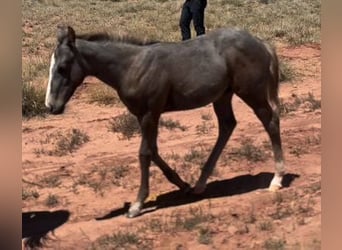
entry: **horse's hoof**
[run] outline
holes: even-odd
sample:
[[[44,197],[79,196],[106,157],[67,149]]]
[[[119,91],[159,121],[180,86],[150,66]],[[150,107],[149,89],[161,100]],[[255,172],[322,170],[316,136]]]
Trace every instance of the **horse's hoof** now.
[[[127,214],[126,215],[127,218],[132,218],[136,217],[140,214],[140,210],[136,210],[132,211],[134,210],[129,210]]]
[[[279,185],[270,185],[268,189],[270,190],[268,191],[275,192],[281,189],[283,187]]]
[[[138,216],[139,214],[140,216],[141,208],[140,204],[133,204],[130,208],[127,214],[126,213],[127,218],[133,218]]]

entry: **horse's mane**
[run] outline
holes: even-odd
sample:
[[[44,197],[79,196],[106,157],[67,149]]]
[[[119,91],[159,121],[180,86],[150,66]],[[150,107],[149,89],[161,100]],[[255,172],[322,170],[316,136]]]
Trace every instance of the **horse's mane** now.
[[[77,35],[76,38],[89,41],[108,42],[108,41],[112,42],[116,42],[127,43],[137,45],[149,45],[157,43],[159,43],[159,41],[153,40],[149,40],[145,39],[143,40],[127,35],[117,36],[104,32],[102,33],[92,33]]]

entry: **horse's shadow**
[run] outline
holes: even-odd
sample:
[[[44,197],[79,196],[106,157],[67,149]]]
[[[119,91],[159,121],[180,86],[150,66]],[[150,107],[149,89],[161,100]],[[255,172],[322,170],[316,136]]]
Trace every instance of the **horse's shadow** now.
[[[47,235],[49,232],[53,232],[56,228],[62,225],[69,220],[70,212],[66,210],[60,210],[52,212],[46,211],[42,211],[22,212],[22,239],[24,239],[24,243],[25,247],[32,249],[43,246],[45,241],[49,239]]]
[[[235,195],[250,192],[255,190],[268,188],[274,174],[263,172],[256,175],[244,175],[225,180],[209,182],[204,193],[200,195],[186,194],[179,190],[169,192],[158,196],[156,200],[145,203],[141,214],[143,214],[159,209],[178,206],[195,202],[205,199],[215,198]],[[110,212],[102,217],[96,218],[96,220],[100,220],[109,219],[127,213],[130,203],[125,202],[123,206]],[[289,187],[293,180],[299,177],[299,175],[293,174],[286,174],[283,179],[283,187]]]

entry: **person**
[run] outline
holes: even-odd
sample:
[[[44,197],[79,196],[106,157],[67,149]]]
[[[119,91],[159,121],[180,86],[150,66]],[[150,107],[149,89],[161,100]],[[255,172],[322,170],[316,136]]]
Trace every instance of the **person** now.
[[[190,25],[192,19],[194,27],[194,28],[196,32],[197,36],[204,34],[205,34],[204,19],[204,12],[207,4],[207,0],[186,0],[183,5],[180,18],[180,22],[179,23],[181,31],[182,39],[183,41],[191,38],[191,34]]]

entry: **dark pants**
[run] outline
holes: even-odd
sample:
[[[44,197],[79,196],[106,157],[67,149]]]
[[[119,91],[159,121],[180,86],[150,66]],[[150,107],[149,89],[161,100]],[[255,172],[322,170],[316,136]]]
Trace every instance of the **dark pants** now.
[[[205,34],[204,19],[204,12],[207,2],[206,0],[186,0],[184,4],[183,5],[179,24],[181,30],[182,40],[186,40],[191,38],[190,22],[193,20],[193,23],[197,36],[204,34]]]

